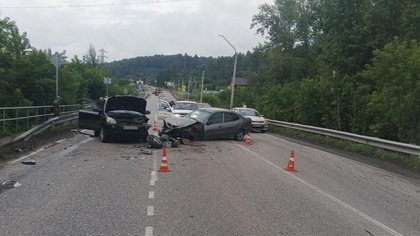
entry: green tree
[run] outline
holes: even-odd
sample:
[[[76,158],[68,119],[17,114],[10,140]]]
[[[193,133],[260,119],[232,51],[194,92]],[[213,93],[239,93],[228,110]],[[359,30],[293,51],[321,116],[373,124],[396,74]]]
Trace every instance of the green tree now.
[[[369,128],[372,135],[403,142],[420,144],[420,70],[419,66],[420,58],[420,45],[417,40],[407,41],[396,39],[381,50],[374,51],[375,56],[371,65],[363,72],[363,76],[373,82],[372,86],[374,90],[372,94],[367,108],[369,117],[371,121]]]

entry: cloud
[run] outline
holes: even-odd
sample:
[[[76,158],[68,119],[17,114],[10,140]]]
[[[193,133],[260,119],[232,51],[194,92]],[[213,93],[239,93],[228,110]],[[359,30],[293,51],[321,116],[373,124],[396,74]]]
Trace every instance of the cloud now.
[[[203,56],[232,56],[234,52],[233,48],[222,38],[218,34],[224,35],[235,47],[238,52],[245,53],[264,41],[263,37],[255,34],[255,30],[250,29],[252,18],[259,11],[258,6],[264,3],[273,4],[273,1],[255,0],[130,0],[85,1],[63,0],[59,1],[43,0],[36,1],[24,0],[0,2],[1,17],[9,17],[15,21],[20,30],[27,32],[32,45],[39,49],[49,49],[60,52],[65,50],[70,58],[76,55],[80,58],[85,54],[90,44],[94,45],[97,50],[102,49],[106,50],[107,61],[159,54],[170,55],[181,53],[185,54]]]

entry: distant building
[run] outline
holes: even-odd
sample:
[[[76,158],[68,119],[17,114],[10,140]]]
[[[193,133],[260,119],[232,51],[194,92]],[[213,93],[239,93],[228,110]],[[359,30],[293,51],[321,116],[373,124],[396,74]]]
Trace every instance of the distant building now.
[[[247,87],[248,85],[247,79],[246,78],[236,77],[235,80],[235,88],[237,88],[239,86],[243,86]],[[229,88],[233,87],[232,86],[232,79],[229,85]]]

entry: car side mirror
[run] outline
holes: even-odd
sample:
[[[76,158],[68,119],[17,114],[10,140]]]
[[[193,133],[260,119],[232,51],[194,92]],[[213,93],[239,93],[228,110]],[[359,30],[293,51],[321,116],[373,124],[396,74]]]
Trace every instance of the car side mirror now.
[[[209,121],[205,124],[208,125],[214,124],[213,123],[213,121]]]
[[[103,110],[99,108],[94,107],[96,108],[91,109],[96,112],[101,112]]]
[[[146,114],[151,114],[150,110],[146,110],[145,113]]]
[[[171,111],[171,108],[169,107],[164,108],[168,111]]]

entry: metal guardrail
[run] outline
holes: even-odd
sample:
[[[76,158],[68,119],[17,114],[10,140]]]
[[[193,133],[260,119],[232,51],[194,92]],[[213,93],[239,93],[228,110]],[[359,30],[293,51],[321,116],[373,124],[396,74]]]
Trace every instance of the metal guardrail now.
[[[366,136],[350,133],[339,131],[322,128],[291,123],[268,119],[269,124],[298,130],[314,133],[320,134],[331,137],[334,137],[347,140],[365,144],[385,149],[399,152],[409,154],[420,156],[420,146],[391,141],[372,137]]]
[[[55,125],[62,124],[60,123],[68,122],[73,120],[78,119],[78,113],[76,112],[74,113],[73,113],[62,115],[52,118],[48,120],[42,124],[35,127],[12,139],[12,142],[16,142],[21,140],[26,141],[33,137],[34,136]]]

